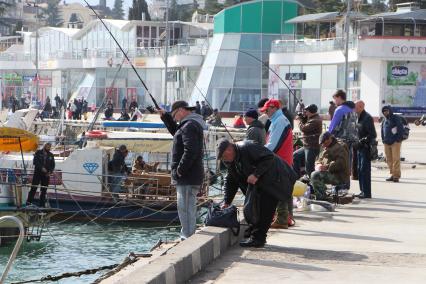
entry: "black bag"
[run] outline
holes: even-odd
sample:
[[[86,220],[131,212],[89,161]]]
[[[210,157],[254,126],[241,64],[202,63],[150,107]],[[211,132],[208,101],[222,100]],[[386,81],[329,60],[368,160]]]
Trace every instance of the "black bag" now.
[[[372,161],[377,160],[379,158],[378,151],[378,147],[377,149],[378,144],[377,140],[373,139],[375,140],[370,141],[369,145],[369,149],[370,159]]]
[[[245,197],[244,204],[244,210],[243,208],[244,217],[248,224],[254,225],[258,224],[258,223],[260,219],[260,193],[256,186],[249,184]]]
[[[238,210],[234,204],[226,208],[221,209],[219,205],[211,203],[208,208],[207,217],[206,215],[205,224],[207,226],[212,226],[219,227],[230,228],[232,232],[235,236],[238,236],[240,231],[240,223],[238,217]]]

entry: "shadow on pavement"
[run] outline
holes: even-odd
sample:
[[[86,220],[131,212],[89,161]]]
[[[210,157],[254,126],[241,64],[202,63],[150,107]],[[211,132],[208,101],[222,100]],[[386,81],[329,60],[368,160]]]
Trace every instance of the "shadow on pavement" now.
[[[384,208],[366,207],[362,207],[356,206],[358,207],[345,207],[346,210],[354,210],[371,211],[379,211],[393,213],[409,213],[412,211],[406,210],[396,209]]]
[[[245,263],[264,266],[277,268],[284,269],[300,270],[309,271],[331,271],[328,269],[319,267],[311,265],[299,264],[286,262],[269,260],[261,259],[257,259],[243,258],[238,262],[243,263]]]
[[[324,232],[309,230],[296,229],[292,230],[286,230],[285,234],[290,234],[306,236],[332,237],[348,239],[363,240],[371,241],[384,242],[391,242],[397,243],[401,242],[393,239],[378,237],[377,237],[358,235],[339,233]]]
[[[287,255],[293,255],[301,257],[305,259],[313,260],[317,260],[324,261],[322,260],[338,261],[342,261],[359,262],[368,259],[368,256],[361,254],[345,251],[322,250],[312,249],[296,248],[284,247],[273,245],[269,245],[265,247],[265,251],[272,252],[280,253],[284,253]]]

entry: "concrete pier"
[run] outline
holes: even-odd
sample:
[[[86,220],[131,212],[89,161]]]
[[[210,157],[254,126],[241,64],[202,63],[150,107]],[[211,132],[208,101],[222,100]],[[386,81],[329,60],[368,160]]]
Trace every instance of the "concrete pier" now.
[[[159,251],[150,259],[144,259],[101,283],[278,283],[422,283],[426,277],[426,192],[426,127],[413,127],[412,134],[409,140],[404,142],[402,148],[402,156],[406,158],[402,171],[401,183],[390,183],[383,180],[389,176],[385,162],[373,163],[372,182],[373,200],[361,200],[358,204],[342,205],[333,213],[296,213],[297,226],[288,230],[271,230],[264,249],[244,249],[236,245],[238,239],[232,236],[229,230],[218,228],[206,228],[189,239],[167,250]],[[358,184],[353,180],[352,189],[353,193],[358,193]]]

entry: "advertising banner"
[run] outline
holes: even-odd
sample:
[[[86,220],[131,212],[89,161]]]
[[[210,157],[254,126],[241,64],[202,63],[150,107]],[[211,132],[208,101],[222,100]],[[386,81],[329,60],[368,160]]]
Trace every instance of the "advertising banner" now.
[[[387,64],[387,85],[385,89],[385,99],[386,103],[396,107],[396,111],[409,116],[418,116],[426,113],[426,63],[403,61],[389,61]]]

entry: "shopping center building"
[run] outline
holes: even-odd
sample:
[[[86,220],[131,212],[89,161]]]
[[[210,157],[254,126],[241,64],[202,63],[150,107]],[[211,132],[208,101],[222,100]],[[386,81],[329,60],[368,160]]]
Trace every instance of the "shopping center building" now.
[[[399,5],[398,11],[370,16],[354,15],[351,26],[351,35],[349,39],[349,49],[348,98],[354,100],[361,99],[365,101],[367,110],[376,117],[380,115],[381,109],[384,104],[390,104],[395,107],[396,111],[409,116],[417,116],[426,112],[426,11],[411,5]],[[285,81],[306,104],[314,103],[320,106],[323,113],[325,113],[334,92],[338,89],[343,89],[345,85],[345,74],[344,69],[345,60],[343,30],[343,17],[337,13],[325,13],[327,14],[305,15],[294,18],[287,22],[306,26],[310,24],[316,26],[322,25],[318,31],[322,31],[324,38],[320,38],[321,32],[316,33],[318,38],[311,39],[289,40],[277,41],[273,43],[270,55],[270,66],[283,78],[290,75],[303,74],[306,80],[289,80]],[[287,99],[289,94],[287,87],[271,71],[270,75],[269,96]]]

